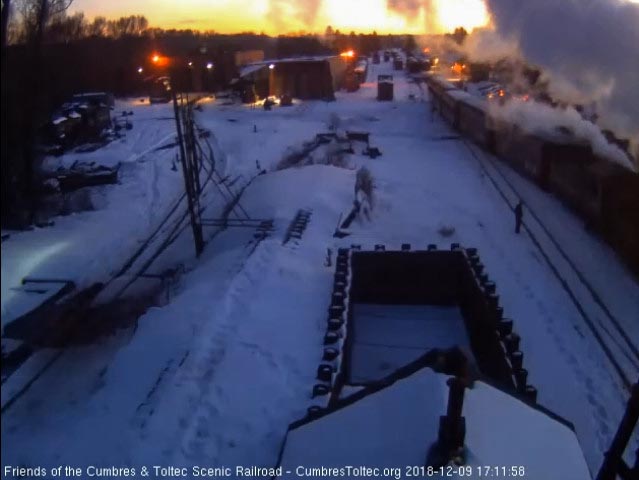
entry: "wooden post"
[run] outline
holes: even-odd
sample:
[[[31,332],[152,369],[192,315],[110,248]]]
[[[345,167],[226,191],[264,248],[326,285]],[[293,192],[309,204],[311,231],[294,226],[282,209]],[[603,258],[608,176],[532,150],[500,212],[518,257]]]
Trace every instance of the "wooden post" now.
[[[462,414],[465,389],[465,384],[463,380],[457,377],[452,377],[447,382],[449,389],[449,394],[446,415],[440,418],[439,443],[442,448],[447,455],[460,448],[463,447],[465,436],[465,420]]]

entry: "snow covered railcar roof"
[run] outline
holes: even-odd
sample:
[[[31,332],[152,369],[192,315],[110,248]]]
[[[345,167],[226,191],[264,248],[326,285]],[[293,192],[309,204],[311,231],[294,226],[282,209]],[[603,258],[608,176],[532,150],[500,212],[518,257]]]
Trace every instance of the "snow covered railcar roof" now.
[[[452,98],[478,110],[484,111],[484,112],[488,110],[488,106],[486,100],[472,95],[469,93],[462,90],[448,90],[447,94],[451,96]]]
[[[436,84],[444,90],[458,90],[458,87],[443,77],[439,75],[434,74],[430,73],[432,74],[427,74],[428,81]]]

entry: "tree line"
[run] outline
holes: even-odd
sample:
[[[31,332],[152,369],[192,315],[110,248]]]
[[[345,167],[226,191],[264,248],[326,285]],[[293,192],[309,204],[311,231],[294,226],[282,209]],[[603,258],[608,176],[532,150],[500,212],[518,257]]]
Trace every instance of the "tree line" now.
[[[360,54],[367,54],[376,49],[403,45],[413,37],[344,33],[328,29],[323,36],[306,32],[273,37],[260,33],[219,34],[213,31],[179,30],[165,30],[151,27],[144,16],[135,15],[113,19],[98,17],[89,20],[81,13],[68,13],[72,0],[3,0],[2,19],[2,112],[1,133],[2,225],[18,227],[31,224],[38,206],[38,166],[42,157],[37,148],[39,131],[49,121],[51,112],[74,93],[85,91],[108,91],[120,96],[144,94],[147,68],[142,76],[138,71],[141,65],[148,65],[150,53],[157,50],[168,56],[187,58],[197,57],[215,63],[215,68],[207,77],[207,88],[214,89],[224,86],[237,72],[233,53],[243,50],[263,50],[266,58],[335,53],[351,49]]]
[[[67,43],[80,40],[89,37],[102,37],[119,38],[127,36],[140,36],[155,33],[154,29],[150,29],[148,20],[142,15],[135,15],[125,16],[115,19],[108,19],[103,16],[97,16],[89,21],[81,11],[69,15],[65,9],[50,15],[46,23],[44,39],[45,43]],[[12,15],[9,25],[8,37],[8,44],[24,44],[29,42],[31,36],[35,30],[34,26],[37,21],[37,15],[38,9],[34,8],[29,4],[34,2],[19,2],[19,13]]]

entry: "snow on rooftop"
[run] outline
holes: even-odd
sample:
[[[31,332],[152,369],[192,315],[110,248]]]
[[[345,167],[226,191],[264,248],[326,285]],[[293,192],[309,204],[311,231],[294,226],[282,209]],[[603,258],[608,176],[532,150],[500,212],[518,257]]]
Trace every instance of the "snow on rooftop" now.
[[[428,450],[438,437],[439,415],[445,415],[448,395],[447,377],[423,368],[415,374],[375,393],[370,394],[352,404],[289,431],[284,447],[281,463],[284,471],[295,471],[296,467],[342,467],[346,465],[362,465],[373,468],[424,465]],[[475,388],[466,391],[463,413],[466,420],[466,433],[467,465],[476,468],[487,466],[504,466],[510,471],[510,466],[524,466],[526,478],[550,480],[587,480],[590,475],[576,436],[570,428],[514,398],[482,382],[476,382]],[[308,478],[320,478],[312,475]]]
[[[449,90],[448,93],[450,96],[454,98],[483,111],[486,111],[488,108],[487,102],[485,99],[475,96],[474,96],[467,92],[462,90]]]
[[[266,64],[250,64],[252,65],[248,65],[241,68],[239,74],[240,77],[244,77],[262,69],[266,67]]]
[[[289,57],[277,59],[266,59],[262,61],[256,62],[249,64],[244,68],[251,66],[255,66],[260,65],[260,66],[273,64],[284,63],[307,62],[318,62],[325,61],[329,59],[337,57],[337,55],[331,54],[326,55],[313,55],[303,56]]]
[[[23,285],[19,287],[13,287],[10,298],[2,304],[2,324],[3,326],[28,313],[60,293],[66,287],[66,283],[56,282],[42,282],[35,284]]]
[[[75,94],[74,93],[73,98],[86,98],[109,95],[108,93],[104,92],[88,92],[86,93],[81,93]]]
[[[434,74],[430,73],[429,76],[438,84],[445,90],[456,90],[459,88],[449,80],[437,74]]]

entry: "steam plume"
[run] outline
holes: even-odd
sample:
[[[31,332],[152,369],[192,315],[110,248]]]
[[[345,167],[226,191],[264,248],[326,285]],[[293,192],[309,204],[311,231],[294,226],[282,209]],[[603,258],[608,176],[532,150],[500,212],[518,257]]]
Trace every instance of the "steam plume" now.
[[[555,98],[566,102],[583,104],[596,103],[601,125],[635,141],[639,140],[639,20],[639,4],[621,0],[540,0],[521,2],[506,0],[486,0],[495,29],[494,35],[484,32],[474,39],[472,34],[467,47],[471,57],[480,60],[507,55],[521,55],[529,62],[541,67],[551,95]]]
[[[270,0],[268,10],[267,17],[274,26],[279,29],[283,29],[288,28],[288,19],[295,18],[299,18],[308,28],[314,25],[321,4],[321,0]]]

